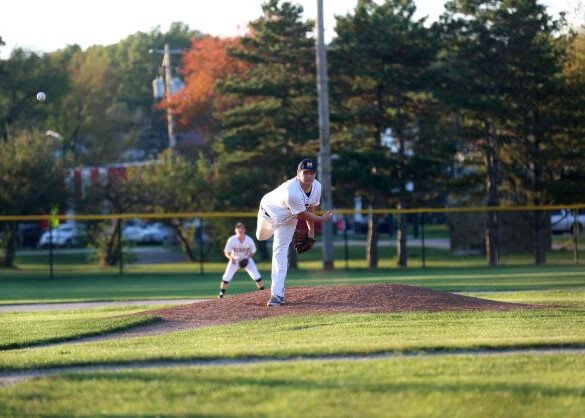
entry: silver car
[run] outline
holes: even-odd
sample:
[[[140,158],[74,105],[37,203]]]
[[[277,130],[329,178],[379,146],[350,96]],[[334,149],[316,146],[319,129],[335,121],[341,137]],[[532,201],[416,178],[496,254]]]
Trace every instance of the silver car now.
[[[86,233],[84,225],[80,224],[67,223],[61,225],[54,229],[45,231],[41,236],[39,242],[39,247],[48,247],[51,243],[57,247],[71,247],[84,245],[86,241]]]

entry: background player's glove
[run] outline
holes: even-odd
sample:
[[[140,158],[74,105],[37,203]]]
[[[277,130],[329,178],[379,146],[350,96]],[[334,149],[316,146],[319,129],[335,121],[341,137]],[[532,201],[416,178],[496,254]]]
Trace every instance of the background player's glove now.
[[[238,261],[239,268],[245,268],[248,264],[248,258],[245,258]]]
[[[294,237],[294,241],[293,245],[297,253],[300,254],[310,250],[314,245],[316,241],[314,238],[310,238],[306,233],[298,233],[298,230]]]

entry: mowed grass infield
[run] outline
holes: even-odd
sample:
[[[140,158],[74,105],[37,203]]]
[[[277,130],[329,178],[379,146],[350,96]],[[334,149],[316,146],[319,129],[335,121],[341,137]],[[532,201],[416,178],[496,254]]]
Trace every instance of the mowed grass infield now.
[[[156,321],[151,315],[125,316],[149,310],[153,306],[86,309],[80,310],[0,314],[0,370],[2,375],[52,369],[52,374],[0,386],[0,416],[84,415],[211,416],[258,417],[432,416],[585,417],[585,268],[569,266],[545,267],[516,267],[495,268],[444,268],[397,270],[339,270],[332,275],[304,269],[292,274],[288,286],[365,284],[386,282],[417,285],[489,299],[541,305],[541,309],[473,312],[307,315],[292,317],[278,317],[148,336],[68,344],[55,343]],[[217,271],[202,275],[175,273],[172,267],[167,272],[135,272],[127,277],[79,271],[50,281],[34,273],[21,271],[0,277],[2,304],[21,302],[203,297],[214,297],[219,283]],[[230,295],[253,290],[251,281],[239,272],[230,288]],[[114,365],[122,368],[113,370],[82,367]]]

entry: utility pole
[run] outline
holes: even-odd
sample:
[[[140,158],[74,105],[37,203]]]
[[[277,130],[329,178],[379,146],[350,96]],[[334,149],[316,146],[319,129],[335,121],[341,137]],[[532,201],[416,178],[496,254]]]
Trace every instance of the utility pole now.
[[[169,141],[169,147],[173,150],[176,144],[176,139],[174,131],[174,122],[171,105],[171,83],[172,79],[171,60],[171,55],[169,45],[165,43],[164,47],[164,51],[163,60],[162,64],[165,72],[165,98],[167,102],[167,125]]]
[[[322,194],[321,198],[323,210],[328,210],[333,209],[332,200],[331,163],[330,138],[328,90],[327,67],[327,62],[324,35],[323,12],[323,0],[317,0],[318,17],[317,20],[317,43],[316,48],[317,80],[319,116],[320,149],[318,171],[319,169],[319,180],[322,185]],[[327,222],[322,225],[323,256],[322,260],[324,270],[334,270],[334,259],[332,238],[333,238],[333,222]]]
[[[169,44],[165,44],[163,50],[157,49],[152,49],[148,52],[155,52],[164,54],[161,66],[164,70],[164,94],[167,104],[166,110],[167,116],[167,127],[169,143],[169,148],[174,149],[176,142],[176,138],[174,128],[174,118],[171,104],[172,88],[171,90],[172,82],[172,71],[171,54],[179,54],[183,51],[180,49],[170,49]]]

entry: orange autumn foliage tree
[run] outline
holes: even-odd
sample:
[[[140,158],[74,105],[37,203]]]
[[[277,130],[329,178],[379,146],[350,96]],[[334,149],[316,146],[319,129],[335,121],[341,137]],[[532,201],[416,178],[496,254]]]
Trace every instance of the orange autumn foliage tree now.
[[[226,50],[239,44],[239,38],[223,38],[207,36],[193,39],[191,47],[183,56],[183,66],[181,70],[185,83],[185,87],[173,97],[173,111],[176,116],[177,123],[181,129],[195,131],[202,135],[205,140],[209,141],[213,136],[217,125],[214,116],[215,111],[223,109],[229,106],[230,99],[216,91],[216,82],[229,75],[241,74],[245,69],[245,65],[228,56]]]

